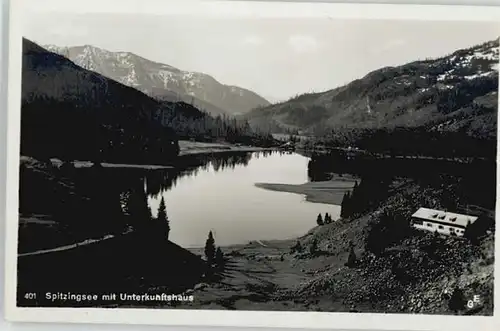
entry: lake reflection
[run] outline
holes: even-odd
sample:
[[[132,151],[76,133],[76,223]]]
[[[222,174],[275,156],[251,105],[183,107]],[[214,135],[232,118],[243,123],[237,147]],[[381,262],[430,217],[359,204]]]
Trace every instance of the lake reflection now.
[[[184,247],[199,247],[204,245],[209,231],[213,231],[217,245],[241,244],[253,240],[287,239],[303,235],[315,225],[317,214],[328,212],[335,219],[339,217],[341,207],[337,206],[306,202],[303,196],[289,193],[270,191],[255,187],[255,182],[263,182],[293,184],[301,184],[308,181],[307,168],[309,158],[293,153],[245,153],[220,155],[209,158],[198,156],[184,159],[189,170],[180,172],[176,170],[147,172],[146,187],[153,216],[155,216],[162,195],[165,200],[171,228],[169,239]]]

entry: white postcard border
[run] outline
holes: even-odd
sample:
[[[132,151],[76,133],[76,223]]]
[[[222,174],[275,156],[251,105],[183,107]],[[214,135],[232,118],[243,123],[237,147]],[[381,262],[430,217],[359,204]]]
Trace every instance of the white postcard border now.
[[[6,208],[5,273],[5,315],[9,321],[40,322],[141,324],[182,326],[283,327],[288,328],[382,330],[447,330],[462,331],[500,329],[499,308],[500,289],[496,280],[499,276],[498,267],[495,271],[495,308],[493,317],[471,316],[351,313],[299,312],[227,311],[215,310],[121,309],[83,308],[26,308],[16,307],[16,293],[18,202],[20,136],[21,71],[22,55],[22,0],[12,0],[10,4],[8,86]],[[169,0],[120,0],[119,11],[148,14],[199,15],[218,15],[235,17],[318,17],[376,19],[399,19],[457,21],[498,21],[500,34],[500,7],[474,6],[422,5],[354,4],[223,1]],[[111,12],[114,1],[97,1],[43,0],[44,10],[70,10],[74,12],[93,10],[93,3],[99,4],[99,11]],[[496,239],[495,255],[500,257],[500,248]],[[156,4],[161,7],[152,6],[148,3]],[[497,166],[497,179],[500,173]],[[498,207],[495,214],[498,220]]]

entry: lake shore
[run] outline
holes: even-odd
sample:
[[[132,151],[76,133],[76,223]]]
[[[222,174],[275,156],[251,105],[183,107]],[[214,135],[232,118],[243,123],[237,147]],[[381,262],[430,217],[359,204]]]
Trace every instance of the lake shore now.
[[[275,191],[292,193],[304,195],[307,202],[320,203],[337,205],[341,205],[344,194],[348,191],[351,191],[357,179],[351,176],[335,176],[330,180],[326,181],[310,182],[302,184],[289,184],[267,183],[256,183],[255,186],[263,189]]]
[[[101,163],[101,166],[105,168],[123,168],[138,169],[153,170],[166,169],[170,169],[174,168],[173,166],[159,165],[154,165],[132,164],[126,164],[106,163]],[[92,162],[84,161],[75,161],[74,164],[76,168],[85,167],[90,167],[94,164]]]
[[[287,240],[256,240],[240,245],[231,245],[220,247],[227,261],[222,280],[211,283],[196,284],[192,291],[195,301],[179,308],[235,310],[300,311],[356,312],[379,313],[420,313],[450,315],[456,313],[449,308],[449,298],[442,293],[451,293],[458,282],[470,293],[480,292],[483,297],[490,298],[493,294],[493,276],[494,234],[484,237],[479,246],[450,237],[437,239],[433,233],[413,233],[411,238],[395,243],[384,233],[373,232],[373,225],[387,209],[396,211],[422,204],[440,194],[437,190],[427,190],[411,179],[396,182],[390,197],[376,208],[354,219],[346,218],[318,226],[311,222],[311,229],[303,236]],[[428,255],[430,261],[433,255],[422,249],[437,241],[446,248],[439,252],[439,263],[457,267],[457,271],[450,267],[443,268],[436,277],[408,278],[397,278],[404,269],[416,277],[435,270],[435,266],[424,266],[420,261]],[[480,306],[462,311],[459,315],[493,315],[491,300]],[[285,186],[273,184],[276,190],[305,194],[308,184]],[[384,255],[375,255],[368,244],[375,234],[385,246]],[[339,189],[340,184],[320,182],[315,187]],[[193,253],[203,257],[204,248],[188,248]],[[348,265],[351,253],[355,260],[355,265]]]
[[[275,148],[267,148],[251,146],[239,146],[227,143],[212,143],[185,141],[181,140],[179,143],[180,150],[179,157],[196,155],[233,152],[255,152],[275,150]],[[150,170],[169,169],[175,168],[175,165],[163,165],[141,164],[127,164],[102,162],[101,166],[105,168],[125,168]],[[75,168],[87,168],[93,166],[92,161],[77,160],[72,161]],[[28,156],[20,155],[20,163],[30,162],[34,162],[34,158]],[[53,157],[51,160],[53,164],[58,166],[62,165],[62,161]]]
[[[179,143],[180,151],[179,156],[193,155],[198,154],[207,154],[229,152],[255,152],[272,150],[275,148],[268,148],[249,146],[239,146],[227,143],[208,143],[192,141],[188,141],[180,140]]]
[[[222,246],[221,249],[228,260],[224,281],[224,285],[216,284],[199,284],[194,292],[197,300],[193,303],[189,304],[189,308],[200,309],[226,309],[249,310],[255,309],[255,301],[262,301],[258,309],[275,311],[310,310],[310,301],[287,297],[282,291],[306,284],[321,270],[328,268],[342,269],[347,258],[347,248],[336,254],[320,251],[316,257],[312,259],[307,252],[301,253],[295,253],[290,250],[298,241],[308,243],[313,237],[320,236],[336,226],[335,222],[316,227],[312,220],[310,230],[295,238],[270,240],[253,240],[247,243]],[[256,183],[255,186],[264,189],[305,195],[307,202],[340,205],[345,192],[351,191],[356,181],[356,177],[335,175],[331,180],[298,184]],[[334,302],[316,302],[317,309],[340,312],[349,311],[349,307],[340,301]],[[204,247],[191,247],[186,249],[192,253],[204,257]],[[262,296],[262,300],[255,298]]]

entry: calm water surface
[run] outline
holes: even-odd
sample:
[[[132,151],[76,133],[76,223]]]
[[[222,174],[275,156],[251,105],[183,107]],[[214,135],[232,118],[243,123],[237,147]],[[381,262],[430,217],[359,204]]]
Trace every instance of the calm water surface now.
[[[340,206],[306,202],[303,195],[282,192],[270,191],[255,187],[254,183],[261,182],[295,184],[302,184],[308,182],[307,171],[308,158],[298,154],[273,153],[267,156],[260,153],[252,153],[247,155],[245,163],[222,166],[216,161],[211,162],[193,172],[179,176],[173,186],[160,193],[149,197],[149,203],[155,216],[162,195],[165,200],[171,227],[170,240],[184,247],[200,247],[204,245],[209,231],[213,231],[217,245],[240,244],[255,240],[288,239],[303,235],[315,225],[318,213],[330,213],[335,220],[340,214]]]

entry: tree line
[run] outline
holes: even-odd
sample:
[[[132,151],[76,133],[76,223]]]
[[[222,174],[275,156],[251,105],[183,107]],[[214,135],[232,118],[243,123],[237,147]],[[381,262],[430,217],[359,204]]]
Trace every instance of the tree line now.
[[[147,114],[141,114],[132,106],[118,109],[110,107],[106,110],[93,107],[84,107],[74,102],[40,97],[22,104],[21,129],[21,154],[31,156],[41,160],[47,160],[51,158],[58,158],[62,160],[83,160],[96,161],[162,164],[172,162],[179,152],[176,134],[172,129],[162,126],[148,118]]]
[[[341,203],[341,217],[348,218],[365,212],[371,210],[387,197],[389,193],[389,186],[392,181],[388,178],[378,178],[374,176],[365,175],[361,180],[359,186],[357,180],[355,183],[351,191],[346,191]]]
[[[141,241],[154,242],[168,241],[170,237],[171,227],[171,222],[167,212],[167,204],[163,196],[159,197],[159,203],[156,215],[153,215],[148,199],[150,181],[141,176],[134,176],[130,173],[118,174],[114,171],[108,171],[97,164],[89,168],[82,168],[77,171],[69,166],[59,168],[51,165],[51,174],[61,182],[46,189],[46,183],[32,195],[24,193],[26,189],[24,184],[41,183],[46,179],[39,178],[40,172],[33,172],[22,165],[22,194],[20,198],[22,213],[47,213],[53,215],[53,219],[57,224],[59,236],[52,237],[52,232],[39,232],[37,228],[20,228],[22,251],[30,251],[80,242],[89,239],[99,239],[109,235],[118,236],[133,234],[139,245]],[[221,247],[217,247],[212,233],[210,230],[204,251],[205,259],[205,280],[210,282],[220,280],[223,275],[226,265],[226,258],[223,253]],[[47,195],[51,192],[49,198],[45,199],[39,205],[33,205],[31,201],[35,198],[40,200],[40,194]],[[66,181],[66,176],[71,177],[71,183]],[[46,210],[38,208],[45,206]],[[126,179],[121,175],[127,175]],[[68,193],[68,187],[72,192]]]
[[[166,107],[160,106],[154,110],[144,110],[142,114],[131,107],[122,107],[118,110],[113,108],[103,109],[94,109],[90,106],[84,106],[77,103],[42,97],[37,97],[23,103],[21,122],[21,154],[31,156],[41,160],[56,158],[66,161],[73,160],[86,160],[100,162],[143,164],[168,164],[174,162],[179,152],[178,139],[192,139],[198,141],[221,141],[266,147],[271,146],[276,142],[270,133],[253,130],[247,121],[242,122],[227,116],[212,117],[195,109],[191,109],[189,105],[180,105],[176,110],[158,111]]]
[[[361,129],[351,129],[331,130],[327,133],[308,142],[309,148],[315,148],[323,146],[330,148],[341,147],[356,147],[366,151],[390,155],[411,156],[424,156],[453,158],[468,157],[480,157],[492,159],[496,151],[496,139],[488,134],[484,136],[471,136],[462,130],[454,131],[442,131],[426,127],[393,127],[395,128]]]
[[[490,75],[471,79],[451,78],[441,84],[453,85],[453,88],[442,88],[432,87],[412,98],[411,104],[394,107],[393,112],[404,114],[408,108],[417,111],[422,108],[435,107],[435,114],[425,122],[419,123],[398,124],[389,122],[385,123],[385,118],[380,119],[384,124],[380,126],[374,126],[368,123],[364,126],[352,127],[347,126],[334,128],[320,121],[313,129],[316,138],[308,144],[331,147],[342,147],[355,146],[367,151],[395,155],[414,155],[438,157],[480,157],[492,159],[496,158],[497,112],[497,102],[495,93],[498,89],[498,75]],[[382,89],[381,94],[375,94],[370,96],[373,101],[382,100],[395,100],[406,93],[415,93],[415,87],[411,86],[404,94],[403,91]],[[427,80],[434,81],[437,76],[430,75]],[[353,93],[350,88],[342,93]],[[424,87],[428,87],[431,82],[425,82]],[[335,98],[343,98],[340,93]],[[475,74],[475,71],[463,74]],[[345,96],[348,100],[352,96]],[[411,68],[413,64],[405,67]],[[433,81],[432,85],[439,82]],[[491,65],[491,61],[486,64]]]
[[[223,140],[230,143],[237,143],[267,147],[272,146],[275,142],[269,130],[265,130],[258,128],[252,128],[247,120],[243,119],[239,119],[225,114],[214,116],[205,111],[200,110],[189,104],[182,102],[171,103],[169,102],[163,102],[162,107],[157,110],[155,118],[164,125],[170,127],[176,132],[180,139],[192,139],[197,141],[212,142],[219,140]]]
[[[225,267],[226,260],[222,251],[220,247],[216,247],[215,242],[212,231],[209,231],[208,237],[204,248],[205,260],[207,264],[207,270],[205,276],[207,281],[213,281],[217,278],[221,277]]]
[[[322,226],[322,225],[329,224],[333,222],[333,220],[330,214],[329,213],[325,213],[324,219],[321,213],[319,213],[316,220],[317,225]]]
[[[21,154],[43,160],[58,158],[65,161],[72,160],[81,160],[101,162],[147,164],[169,164],[175,161],[179,151],[178,139],[189,139],[199,140],[224,140],[230,142],[267,146],[272,145],[274,140],[269,132],[251,129],[248,123],[224,116],[215,118],[193,106],[182,102],[172,102],[156,100],[139,91],[76,65],[63,56],[50,52],[23,38],[23,71],[21,117]]]

